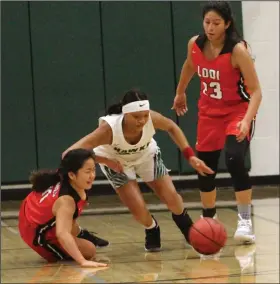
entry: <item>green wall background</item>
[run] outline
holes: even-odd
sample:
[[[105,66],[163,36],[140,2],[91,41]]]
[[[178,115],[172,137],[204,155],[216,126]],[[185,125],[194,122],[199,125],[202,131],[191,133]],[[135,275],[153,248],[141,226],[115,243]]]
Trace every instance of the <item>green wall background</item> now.
[[[63,2],[18,2],[2,2],[2,131],[2,183],[26,182],[30,171],[37,168],[54,168],[58,166],[60,155],[72,143],[96,128],[98,117],[104,114],[106,107],[120,99],[124,91],[133,87],[140,88],[148,93],[153,109],[160,112],[178,122],[192,144],[195,145],[197,116],[197,104],[199,89],[198,78],[194,79],[188,89],[189,113],[179,120],[171,108],[181,68],[186,56],[188,38],[200,32],[202,27],[201,11],[201,2],[141,2],[105,2],[75,1]],[[193,173],[167,134],[158,132],[156,138],[161,148],[166,165],[175,173]],[[231,2],[239,28],[242,32],[241,2]],[[226,170],[222,157],[220,171]],[[99,170],[98,175],[103,177]]]

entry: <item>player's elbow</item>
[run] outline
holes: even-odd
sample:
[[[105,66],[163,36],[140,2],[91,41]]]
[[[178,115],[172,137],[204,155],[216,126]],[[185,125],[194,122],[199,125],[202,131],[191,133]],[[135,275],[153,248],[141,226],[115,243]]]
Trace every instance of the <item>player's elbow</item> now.
[[[262,99],[262,94],[261,89],[260,87],[256,87],[252,92],[252,98],[253,96],[255,100],[261,101]]]
[[[176,131],[178,127],[176,123],[170,119],[168,119],[166,125],[166,131],[171,134],[174,134]]]

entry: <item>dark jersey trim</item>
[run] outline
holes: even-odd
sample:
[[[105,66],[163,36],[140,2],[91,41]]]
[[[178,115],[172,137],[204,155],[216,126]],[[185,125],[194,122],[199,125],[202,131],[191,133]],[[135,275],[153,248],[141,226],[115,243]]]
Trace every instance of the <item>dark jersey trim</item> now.
[[[250,95],[248,91],[245,89],[247,89],[245,84],[244,81],[244,80],[241,74],[240,75],[240,79],[237,83],[238,93],[242,100],[247,101],[245,102],[249,102],[250,100]]]
[[[59,196],[59,197],[62,196],[67,195],[71,196],[74,200],[76,208],[76,209],[73,215],[73,219],[76,219],[78,216],[78,203],[81,199],[77,192],[74,190],[68,181],[63,181],[63,182],[60,189]],[[86,196],[86,199],[88,199],[88,196],[86,191],[87,198]]]
[[[228,38],[226,38],[226,40],[222,49],[219,55],[219,56],[223,54],[232,53],[232,52],[234,48],[237,43],[241,42],[240,40],[236,40]],[[200,35],[199,35],[195,42],[200,49],[202,53],[204,48],[204,47],[207,40],[207,36],[204,34]]]

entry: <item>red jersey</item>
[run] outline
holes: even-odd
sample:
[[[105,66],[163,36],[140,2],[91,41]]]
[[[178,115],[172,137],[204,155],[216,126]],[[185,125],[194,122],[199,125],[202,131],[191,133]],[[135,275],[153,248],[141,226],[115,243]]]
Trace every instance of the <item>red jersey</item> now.
[[[60,196],[67,195],[73,197],[76,205],[76,209],[73,215],[73,220],[80,215],[87,201],[88,200],[81,200],[77,192],[71,186],[68,181],[64,181],[53,186],[44,191],[43,193],[34,191],[29,194],[22,203],[19,214],[19,229],[22,239],[35,251],[40,255],[49,261],[53,261],[59,259],[69,259],[69,255],[63,248],[57,239],[56,234],[56,219],[52,212],[53,206],[55,202]]]
[[[234,47],[238,42],[228,39],[225,43],[218,57],[212,60],[206,59],[203,53],[204,46],[207,39],[206,36],[202,35],[197,38],[192,49],[192,60],[197,74],[200,78],[200,97],[198,106],[200,114],[205,114],[208,116],[219,116],[229,114],[236,110],[246,111],[250,99],[250,95],[246,89],[242,75],[239,69],[233,67],[231,61],[232,52]]]
[[[43,226],[50,223],[54,222],[53,227],[55,224],[55,217],[52,212],[53,205],[58,198],[63,195],[68,195],[72,196],[75,202],[76,206],[76,210],[73,216],[73,219],[77,218],[81,213],[84,207],[88,200],[81,200],[78,194],[71,186],[68,182],[62,182],[64,183],[59,183],[49,188],[43,192],[36,192],[34,191],[29,194],[24,201],[24,213],[25,217],[29,223],[39,226]]]

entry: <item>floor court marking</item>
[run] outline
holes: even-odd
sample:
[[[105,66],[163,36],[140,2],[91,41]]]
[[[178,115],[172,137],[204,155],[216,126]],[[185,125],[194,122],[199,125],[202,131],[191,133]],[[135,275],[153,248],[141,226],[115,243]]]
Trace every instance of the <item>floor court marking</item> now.
[[[271,275],[271,271],[274,274],[279,272],[275,270],[267,270],[267,271],[251,273],[240,274],[236,273],[224,275],[215,275],[215,278],[230,277],[230,278],[235,277],[239,277],[242,275],[252,276],[265,275]],[[209,277],[205,276],[207,277],[196,277],[188,278],[190,277],[180,278],[168,279],[160,280],[145,282],[146,283],[151,283],[166,282],[174,281],[193,280],[204,280],[210,278],[214,278],[210,276]],[[123,284],[129,284],[132,282],[120,282]]]
[[[19,230],[17,230],[12,227],[11,227],[3,221],[1,221],[1,227],[5,228],[12,233],[18,235],[19,234],[18,231]]]
[[[86,278],[96,281],[93,283],[108,283],[105,280],[99,277],[92,273],[88,273],[84,278]],[[76,270],[80,270],[78,271],[85,270],[86,270],[86,268],[78,267],[72,267]],[[110,269],[110,268],[111,267],[107,268]],[[100,271],[102,271],[101,269]]]
[[[252,212],[251,215],[258,218],[263,220],[274,224],[279,225],[279,222],[273,220],[262,216],[256,214]],[[236,208],[227,208],[232,210],[234,210],[232,211],[238,212],[238,209]]]
[[[127,207],[123,206],[120,206],[116,207],[108,207],[93,209],[86,209],[83,211],[81,216],[107,215],[112,215],[131,214],[131,213]],[[171,211],[167,208],[166,204],[160,203],[158,204],[147,204],[147,208],[152,212],[164,212]],[[216,208],[223,209],[227,209],[233,207],[237,206],[236,205],[235,201],[218,201],[216,205]],[[1,212],[1,218],[5,220],[6,219],[17,219],[18,217],[18,211],[5,211]],[[200,202],[190,202],[188,203],[184,202],[183,205],[189,210],[187,211],[200,210],[202,209],[201,204]]]
[[[197,278],[182,278],[172,279],[160,280],[161,282],[176,281],[188,280],[197,279],[197,280],[202,279],[206,279],[210,277],[199,277]],[[10,226],[4,222],[2,220],[1,222],[1,226],[8,228],[6,229],[8,230],[14,234],[19,234],[17,233],[19,232],[12,228],[18,226]],[[89,275],[91,274],[85,276],[97,282],[98,283],[106,283],[106,281],[105,280],[100,278],[95,275]],[[248,275],[267,275],[273,273],[278,273],[278,271],[274,270],[273,271],[253,272],[255,273],[245,274]],[[270,222],[274,224],[279,224],[279,222],[257,215],[253,213],[252,214],[252,215],[260,219]],[[232,277],[237,277],[242,275],[240,274],[232,274],[228,275],[219,275],[215,277],[225,277],[223,276]],[[232,211],[237,212],[237,208],[232,208],[236,206],[223,206],[225,210],[226,209],[231,209]],[[29,268],[33,269],[39,267],[26,267],[20,268],[16,267],[18,268],[6,269],[2,269],[5,270],[24,269]],[[192,258],[182,259],[178,259],[176,260],[181,260],[183,261],[189,259],[189,260],[194,259],[198,259],[194,257]],[[168,240],[165,242],[174,242],[179,240]],[[127,262],[114,262],[117,263],[131,263],[131,261]],[[199,208],[191,208],[187,210],[196,210]],[[222,256],[222,258],[227,258],[233,256]],[[153,262],[160,261],[162,260],[149,260]],[[83,268],[75,267],[73,268],[76,269],[80,270]],[[229,246],[238,247],[237,245],[227,245]],[[148,283],[156,283],[156,281],[151,281]],[[136,263],[139,262],[147,262],[145,261],[135,261]],[[169,261],[177,261],[173,259],[172,259],[170,260],[166,260]],[[184,248],[184,250],[188,250],[190,248]],[[121,282],[124,283],[132,283],[130,282]],[[8,249],[1,249],[4,250],[10,250]],[[115,213],[117,214],[112,214],[115,215],[120,213]],[[123,244],[125,243],[126,244],[128,242],[124,242]],[[167,210],[162,210],[165,211],[169,211]],[[117,244],[121,244],[123,243],[119,243]],[[221,208],[222,210],[222,207],[218,207]],[[40,265],[39,268],[41,267]]]

